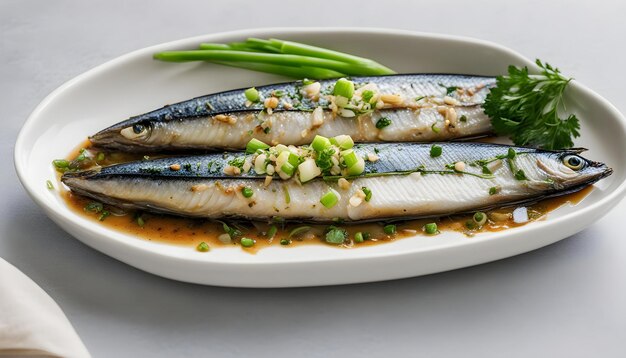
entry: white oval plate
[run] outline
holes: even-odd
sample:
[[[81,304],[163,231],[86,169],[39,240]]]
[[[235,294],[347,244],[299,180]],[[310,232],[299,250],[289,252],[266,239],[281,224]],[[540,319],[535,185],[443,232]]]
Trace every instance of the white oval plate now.
[[[416,237],[385,244],[352,249],[343,249],[322,245],[307,245],[293,248],[269,247],[252,256],[238,247],[214,248],[210,253],[200,253],[191,248],[152,242],[109,229],[70,210],[57,193],[46,188],[46,180],[55,178],[51,160],[65,156],[86,136],[127,117],[200,95],[230,89],[283,81],[281,77],[201,63],[175,64],[153,61],[151,55],[158,51],[193,48],[201,42],[230,42],[252,37],[289,39],[328,47],[372,58],[400,72],[431,72],[494,75],[502,74],[510,64],[534,66],[532,62],[507,48],[480,40],[393,30],[367,29],[258,29],[201,36],[150,47],[130,53],[90,70],[58,88],[39,105],[25,123],[15,146],[15,164],[20,180],[35,202],[41,206],[50,218],[72,235],[93,248],[135,267],[167,278],[203,284],[246,287],[277,287],[326,285],[386,280],[428,274],[482,263],[515,255],[550,244],[580,231],[610,210],[624,196],[626,171],[621,155],[626,152],[626,128],[624,118],[611,104],[579,83],[573,82],[568,94],[572,100],[568,107],[578,115],[582,123],[582,136],[575,145],[590,148],[587,157],[605,162],[614,169],[614,174],[598,183],[593,191],[580,205],[560,208],[550,214],[547,220],[496,233],[486,233],[470,238],[449,231],[435,237]]]

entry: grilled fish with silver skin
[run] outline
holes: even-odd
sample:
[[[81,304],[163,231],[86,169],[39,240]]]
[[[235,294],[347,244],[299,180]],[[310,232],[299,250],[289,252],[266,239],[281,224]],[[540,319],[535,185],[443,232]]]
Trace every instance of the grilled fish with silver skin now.
[[[243,149],[252,137],[271,144],[301,145],[310,143],[316,134],[328,137],[344,134],[350,135],[356,142],[386,142],[403,141],[420,142],[441,141],[488,134],[491,130],[491,125],[481,106],[489,90],[495,83],[495,78],[452,74],[403,74],[397,75],[351,78],[356,86],[355,99],[361,99],[364,91],[373,90],[375,96],[371,103],[357,103],[352,110],[334,107],[331,95],[335,80],[326,80],[305,84],[301,81],[257,87],[261,100],[256,103],[246,103],[245,88],[213,94],[170,105],[148,113],[133,117],[101,131],[89,138],[94,145],[101,148],[125,151]],[[385,116],[391,122],[387,127],[377,129],[377,121]],[[278,106],[270,110],[265,109],[265,100],[270,98]]]
[[[434,158],[430,156],[431,144],[383,143],[355,146],[354,150],[361,157],[376,152],[379,160],[366,162],[364,174],[349,179],[350,185],[340,185],[335,177],[319,177],[303,184],[294,179],[282,180],[277,177],[267,184],[265,175],[260,175],[251,170],[236,176],[223,174],[227,164],[241,158],[251,160],[254,154],[230,153],[139,161],[79,172],[65,173],[61,181],[75,192],[115,206],[191,217],[218,218],[244,218],[256,220],[268,220],[274,218],[320,222],[332,222],[338,219],[347,222],[404,219],[448,215],[538,200],[577,191],[611,174],[612,170],[602,163],[594,162],[579,156],[581,150],[549,151],[482,143],[439,143],[443,154]],[[320,198],[332,188],[339,196],[337,204],[329,208],[320,203]],[[359,196],[363,186],[369,188],[372,193],[370,201],[352,199]],[[242,194],[244,188],[250,188],[254,194],[248,198]]]

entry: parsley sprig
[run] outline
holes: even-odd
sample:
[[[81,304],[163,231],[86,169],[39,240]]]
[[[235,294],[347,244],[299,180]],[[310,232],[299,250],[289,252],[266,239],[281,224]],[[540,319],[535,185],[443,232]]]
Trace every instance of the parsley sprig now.
[[[541,75],[529,75],[528,67],[520,68],[511,65],[508,69],[508,76],[497,76],[496,87],[492,88],[486,98],[484,106],[484,111],[491,119],[494,130],[497,134],[509,136],[516,145],[540,147],[546,149],[560,149],[573,147],[573,139],[580,136],[579,130],[580,126],[576,115],[570,114],[565,120],[559,117],[560,110],[566,110],[563,101],[563,93],[571,79],[563,76],[558,69],[536,59],[536,63],[541,69]]]

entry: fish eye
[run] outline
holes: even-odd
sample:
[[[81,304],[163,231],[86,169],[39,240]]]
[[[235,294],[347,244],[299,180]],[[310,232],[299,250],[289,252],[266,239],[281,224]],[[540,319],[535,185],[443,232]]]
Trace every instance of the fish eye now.
[[[120,131],[120,134],[124,137],[128,139],[134,140],[137,139],[143,139],[145,138],[149,131],[149,127],[143,124],[135,124],[133,125],[125,128]]]
[[[134,133],[137,134],[141,134],[145,129],[144,125],[140,124],[134,124],[132,128]]]
[[[573,170],[578,170],[582,169],[585,163],[581,157],[574,155],[568,155],[563,158],[563,164],[569,168]]]

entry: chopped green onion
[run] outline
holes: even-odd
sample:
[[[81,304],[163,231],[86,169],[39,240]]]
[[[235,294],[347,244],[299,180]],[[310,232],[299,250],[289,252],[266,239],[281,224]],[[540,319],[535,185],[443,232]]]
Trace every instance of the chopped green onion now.
[[[270,148],[270,146],[263,142],[255,138],[252,138],[247,144],[246,148],[246,152],[250,154],[254,153],[258,150],[262,150]]]
[[[250,186],[242,188],[242,194],[245,198],[249,198],[253,196],[254,194],[254,192]]]
[[[386,117],[382,117],[377,121],[375,126],[376,126],[377,129],[381,129],[386,127],[390,125],[391,124],[391,120]]]
[[[315,151],[320,152],[327,148],[331,146],[331,143],[329,139],[325,137],[318,135],[317,134],[311,144],[312,147]]]
[[[339,193],[334,190],[334,189],[330,188],[328,192],[323,195],[320,200],[321,203],[327,208],[331,208],[335,206],[338,202],[340,198],[341,197]]]
[[[361,187],[362,191],[364,192],[366,196],[365,197],[365,201],[368,202],[371,200],[372,196],[372,191],[367,187]]]
[[[460,115],[462,116],[458,119],[462,122],[466,122],[467,120],[467,116],[465,115]]]
[[[103,152],[99,152],[96,157],[96,161],[101,162],[102,160],[103,162],[105,158],[105,154]]]
[[[259,93],[257,89],[254,87],[247,89],[244,93],[247,100],[254,103],[254,102],[258,102],[260,99]]]
[[[476,212],[473,216],[473,221],[479,226],[481,226],[485,224],[487,220],[487,216],[485,213],[481,212]]]
[[[341,96],[348,99],[348,100],[352,98],[354,93],[354,84],[352,81],[348,80],[345,78],[339,78],[341,79],[337,80],[334,86],[333,93],[336,96]]]
[[[253,239],[245,237],[244,237],[240,239],[240,242],[242,246],[248,248],[254,246],[255,242]]]
[[[53,160],[53,165],[58,169],[64,169],[68,168],[70,163],[67,160],[63,159],[56,159],[58,160]]]
[[[288,188],[288,186],[284,185],[283,187],[285,199],[285,203],[288,204],[290,204],[291,198],[290,199],[290,194]]]
[[[483,166],[482,169],[482,173],[485,174],[489,175],[493,173],[491,171],[487,166]]]
[[[360,243],[364,242],[363,232],[356,232],[354,236],[354,240],[356,243]]]
[[[145,224],[145,222],[143,218],[141,217],[143,216],[138,216],[136,220],[137,225],[143,228]]]
[[[47,188],[51,190],[55,188],[54,187],[51,181],[49,180],[47,180],[46,183]]]
[[[354,142],[352,138],[348,135],[339,135],[332,138],[331,139],[331,143],[338,146],[340,149],[345,150],[353,148],[354,144]]]
[[[441,129],[436,126],[437,123],[434,123],[431,127],[432,131],[435,133],[439,133]]]
[[[383,230],[385,234],[389,235],[393,235],[396,234],[396,225],[392,224],[390,224],[385,226],[384,226]]]
[[[500,189],[499,187],[495,186],[494,187],[490,187],[489,190],[489,195],[494,195],[498,193]]]
[[[292,176],[295,171],[295,167],[291,164],[288,161],[281,166],[281,171],[286,174],[290,176]]]
[[[361,97],[363,101],[369,103],[371,99],[372,99],[374,95],[374,91],[370,90],[366,90],[362,92]]]
[[[281,90],[275,90],[271,92],[272,96],[279,98],[284,96],[285,95],[285,91]]]
[[[289,233],[288,238],[291,239],[292,237],[296,237],[301,235],[311,230],[311,227],[309,226],[301,226],[296,228],[295,228]]]
[[[345,163],[347,168],[349,168],[353,166],[358,163],[358,158],[355,152],[351,149],[341,152],[341,155]]]
[[[197,245],[196,249],[201,252],[208,252],[210,249],[209,245],[205,242],[202,242]]]
[[[303,183],[310,181],[318,176],[322,173],[320,169],[316,164],[315,160],[311,158],[308,158],[298,166],[299,176],[300,182]]]
[[[276,226],[275,225],[271,225],[267,232],[267,237],[270,239],[272,239],[276,234],[278,230]]]
[[[280,242],[281,245],[285,246],[291,244],[291,240],[285,239],[281,239]]]
[[[430,151],[430,156],[434,158],[442,155],[442,147],[438,145],[432,145]]]
[[[365,160],[362,158],[358,157],[357,163],[347,168],[347,174],[350,176],[355,176],[359,175],[363,173],[365,169]]]
[[[289,152],[289,155],[287,160],[289,164],[290,164],[295,167],[297,167],[301,162],[301,157],[291,152]]]
[[[433,222],[434,223],[428,223],[424,225],[424,230],[427,234],[432,235],[436,234],[439,232],[437,224]]]

